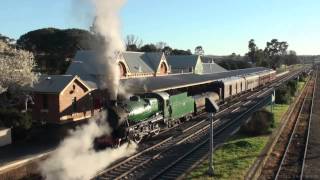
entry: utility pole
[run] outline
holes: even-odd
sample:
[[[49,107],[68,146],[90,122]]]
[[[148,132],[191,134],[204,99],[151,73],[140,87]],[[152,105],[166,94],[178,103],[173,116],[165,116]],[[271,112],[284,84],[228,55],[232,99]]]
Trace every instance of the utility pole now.
[[[208,175],[212,177],[214,174],[213,158],[213,118],[214,114],[213,113],[209,113],[209,117],[208,117],[210,121],[210,138],[209,153],[209,164]]]
[[[215,102],[215,101],[209,98],[206,98],[205,101],[205,107],[206,113],[207,111],[209,115],[208,117],[210,121],[210,129],[209,136],[210,134],[209,154],[209,164],[208,175],[212,177],[214,175],[213,158],[213,127],[214,113],[217,113],[219,111],[219,107]]]

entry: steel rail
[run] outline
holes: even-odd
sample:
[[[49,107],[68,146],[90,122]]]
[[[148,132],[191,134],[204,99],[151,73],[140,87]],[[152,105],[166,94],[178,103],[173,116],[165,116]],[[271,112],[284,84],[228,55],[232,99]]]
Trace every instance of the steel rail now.
[[[292,144],[293,139],[296,132],[301,119],[301,117],[300,119],[304,107],[305,107],[307,99],[308,93],[310,90],[309,86],[306,90],[306,93],[304,97],[303,96],[303,101],[302,105],[299,110],[297,117],[295,118],[294,127],[290,135],[289,141],[288,142],[286,146],[284,154],[281,159],[280,165],[278,166],[275,178],[275,180],[279,179],[279,176],[283,168],[286,157],[287,159],[289,155],[288,154],[290,148]],[[308,83],[308,87],[311,83],[311,78]]]
[[[315,93],[317,85],[318,75],[318,67],[317,65],[316,75],[314,83],[314,87],[312,96],[312,100],[310,114],[309,118],[307,134],[305,150],[304,151],[303,160],[301,170],[302,168],[301,172],[300,179],[301,180],[303,179],[305,164],[308,148],[310,133],[311,124],[313,111],[314,103]]]

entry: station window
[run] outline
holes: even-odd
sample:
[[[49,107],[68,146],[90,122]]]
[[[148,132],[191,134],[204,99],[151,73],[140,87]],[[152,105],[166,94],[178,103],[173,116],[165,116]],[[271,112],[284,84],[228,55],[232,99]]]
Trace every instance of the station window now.
[[[75,96],[72,100],[72,108],[73,112],[76,112],[77,110],[77,99]]]
[[[45,94],[43,96],[43,107],[41,108],[45,109],[48,109],[48,96],[49,95]]]

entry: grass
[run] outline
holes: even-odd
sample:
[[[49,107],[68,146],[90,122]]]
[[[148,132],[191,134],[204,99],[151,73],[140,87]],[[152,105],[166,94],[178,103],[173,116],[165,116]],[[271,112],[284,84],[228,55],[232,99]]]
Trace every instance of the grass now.
[[[304,86],[306,82],[304,81],[299,81],[298,84],[297,91],[300,92]]]
[[[214,179],[243,179],[249,169],[265,146],[269,139],[269,135],[251,137],[239,134],[234,135],[236,136],[230,138],[224,145],[214,152],[213,158],[215,171]],[[208,169],[208,161],[205,161],[190,173],[187,179],[213,179],[206,174]],[[278,127],[281,121],[282,116],[288,109],[290,105],[284,104],[274,104],[272,110],[275,120],[275,127],[274,129]],[[266,108],[271,110],[271,105]]]
[[[237,135],[232,138],[214,153],[213,159],[214,165],[214,179],[243,179],[246,173],[249,168],[266,144],[268,140],[268,136],[249,137],[241,135]],[[203,163],[191,172],[187,179],[213,179],[206,174],[208,169],[208,160]]]
[[[282,115],[288,110],[289,106],[288,104],[274,104],[272,110],[273,115],[274,114],[275,123],[275,127],[276,129],[279,125],[280,124]],[[271,106],[269,106],[265,107],[269,110],[271,109]]]

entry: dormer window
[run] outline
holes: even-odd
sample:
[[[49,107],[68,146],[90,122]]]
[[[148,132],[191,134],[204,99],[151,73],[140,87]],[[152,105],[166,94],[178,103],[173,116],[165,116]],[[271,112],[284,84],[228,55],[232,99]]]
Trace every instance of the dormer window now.
[[[123,62],[119,62],[118,64],[120,72],[120,77],[126,77],[127,73],[127,72],[126,68]]]
[[[167,65],[163,62],[161,62],[160,69],[160,74],[167,74],[168,70]]]

